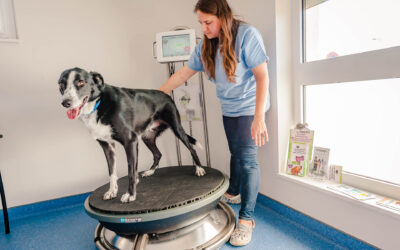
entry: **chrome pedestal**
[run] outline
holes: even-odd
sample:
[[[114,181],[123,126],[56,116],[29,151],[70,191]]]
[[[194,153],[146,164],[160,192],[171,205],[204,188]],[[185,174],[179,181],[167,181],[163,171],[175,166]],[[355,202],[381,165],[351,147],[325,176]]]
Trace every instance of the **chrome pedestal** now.
[[[158,234],[147,234],[119,235],[100,224],[97,227],[95,233],[95,240],[96,246],[100,249],[124,249],[140,250],[144,249],[148,250],[177,249],[217,249],[226,243],[234,229],[235,225],[235,216],[234,212],[230,206],[223,202],[219,202],[217,206],[207,214],[192,224],[182,228],[178,228],[169,232]]]

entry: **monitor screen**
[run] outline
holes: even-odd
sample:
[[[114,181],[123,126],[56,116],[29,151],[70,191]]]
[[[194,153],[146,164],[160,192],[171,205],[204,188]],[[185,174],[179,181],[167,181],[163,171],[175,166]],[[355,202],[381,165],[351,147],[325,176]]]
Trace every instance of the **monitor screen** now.
[[[184,30],[178,30],[174,31],[160,32],[156,34],[156,38],[157,58],[158,62],[163,63],[183,61],[189,60],[191,54],[194,50],[196,44],[195,29],[186,29]]]
[[[170,57],[181,56],[190,55],[191,50],[190,47],[190,35],[188,34],[184,34],[180,35],[162,36],[162,47],[163,57]]]

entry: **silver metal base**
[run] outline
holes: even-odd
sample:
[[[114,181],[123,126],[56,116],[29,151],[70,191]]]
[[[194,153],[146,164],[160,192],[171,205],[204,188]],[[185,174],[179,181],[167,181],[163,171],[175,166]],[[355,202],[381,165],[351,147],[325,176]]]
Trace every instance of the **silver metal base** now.
[[[234,212],[230,206],[223,202],[219,202],[216,208],[212,210],[202,219],[188,226],[168,232],[160,234],[137,234],[126,236],[121,236],[99,224],[96,229],[95,234],[95,238],[96,246],[100,249],[131,249],[140,250],[144,249],[148,250],[175,249],[217,249],[226,243],[234,229],[235,225],[235,216]]]

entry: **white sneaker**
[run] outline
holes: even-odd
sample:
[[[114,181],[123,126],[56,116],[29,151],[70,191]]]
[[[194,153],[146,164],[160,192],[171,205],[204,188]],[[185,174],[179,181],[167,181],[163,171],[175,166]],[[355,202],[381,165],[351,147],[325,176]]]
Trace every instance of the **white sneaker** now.
[[[240,194],[237,195],[232,197],[228,197],[225,192],[225,194],[221,197],[221,201],[232,204],[240,204],[241,202],[241,198]]]
[[[230,244],[234,246],[243,246],[248,244],[251,242],[252,234],[254,227],[255,224],[253,220],[252,223],[252,225],[240,224],[239,224],[233,232],[230,238]]]

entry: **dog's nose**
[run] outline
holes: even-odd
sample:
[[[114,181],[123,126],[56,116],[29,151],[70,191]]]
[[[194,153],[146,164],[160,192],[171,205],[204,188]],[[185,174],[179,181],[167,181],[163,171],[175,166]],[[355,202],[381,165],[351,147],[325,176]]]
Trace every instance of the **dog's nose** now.
[[[64,108],[69,108],[71,105],[71,100],[67,99],[62,101],[62,106],[66,107]]]

